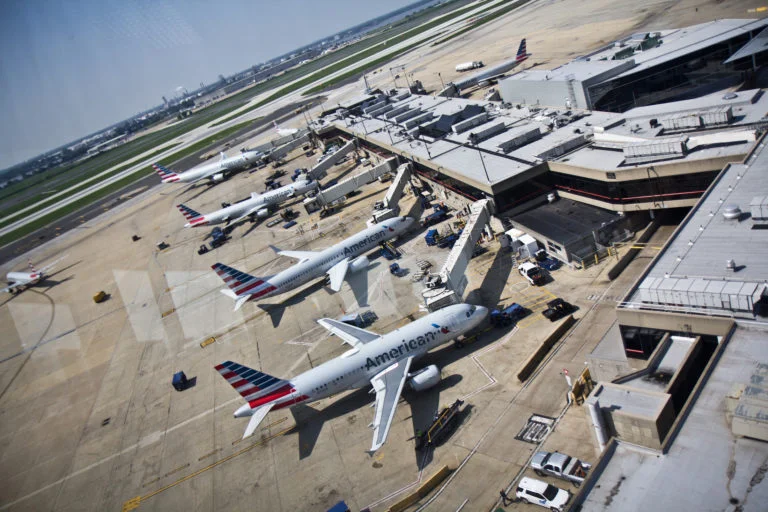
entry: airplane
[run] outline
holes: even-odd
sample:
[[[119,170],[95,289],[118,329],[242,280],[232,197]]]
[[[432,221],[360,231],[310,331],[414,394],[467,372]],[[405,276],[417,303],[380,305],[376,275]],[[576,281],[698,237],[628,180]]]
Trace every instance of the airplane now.
[[[527,53],[527,48],[526,39],[522,38],[514,62],[507,63],[497,66],[493,66],[485,70],[472,75],[464,79],[449,84],[449,88],[453,83],[453,87],[459,91],[467,89],[476,85],[495,80],[500,78],[529,58],[533,54]]]
[[[322,251],[302,251],[282,250],[270,246],[276,254],[298,259],[299,262],[275,275],[266,277],[256,277],[217,262],[211,267],[225,282],[229,288],[220,290],[225,295],[235,300],[235,311],[239,310],[246,301],[262,299],[287,292],[326,274],[330,277],[330,288],[336,292],[340,291],[343,282],[348,273],[356,273],[368,267],[369,261],[366,256],[359,256],[380,244],[407,231],[414,222],[412,218],[405,216],[383,221],[353,235]]]
[[[307,192],[318,188],[318,182],[304,179],[262,194],[252,193],[250,198],[208,214],[201,214],[183,204],[176,205],[189,222],[183,227],[198,227],[223,223],[234,224],[239,222],[247,217],[265,218],[269,215],[271,206],[279,204],[290,198],[296,197]]]
[[[9,272],[6,276],[8,286],[0,291],[0,293],[15,293],[20,292],[24,289],[36,284],[42,281],[48,277],[47,272],[53,268],[66,256],[62,256],[51,263],[39,269],[35,268],[31,261],[27,262],[30,272]]]
[[[389,333],[383,335],[327,318],[319,319],[318,323],[350,345],[351,349],[339,356],[290,379],[280,379],[231,361],[220,364],[214,367],[247,402],[233,413],[235,418],[251,416],[242,439],[251,435],[270,411],[314,402],[337,393],[370,385],[376,396],[374,419],[370,426],[374,431],[370,453],[375,452],[385,443],[401,393],[406,383],[416,392],[433,387],[440,382],[440,371],[434,364],[409,374],[412,363],[432,349],[452,340],[478,326],[487,316],[488,308],[467,304],[455,304],[429,314]]]
[[[293,135],[299,132],[299,129],[280,128],[276,121],[273,121],[273,124],[278,135],[282,136],[286,136]]]
[[[208,179],[212,182],[219,182],[224,180],[228,174],[244,169],[257,163],[265,156],[261,151],[242,151],[240,155],[231,157],[227,157],[224,152],[220,153],[220,158],[217,162],[206,163],[183,172],[178,173],[167,168],[157,163],[153,164],[152,166],[165,184],[178,182],[187,183],[195,183],[204,179]]]

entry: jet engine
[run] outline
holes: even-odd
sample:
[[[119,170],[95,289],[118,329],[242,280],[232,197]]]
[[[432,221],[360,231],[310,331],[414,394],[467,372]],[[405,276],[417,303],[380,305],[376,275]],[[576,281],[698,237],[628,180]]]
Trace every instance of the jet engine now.
[[[259,209],[256,213],[256,217],[261,219],[265,218],[269,216],[269,209],[267,208],[261,208],[263,209]]]
[[[360,256],[351,262],[349,266],[349,271],[353,273],[358,272],[365,269],[369,266],[369,261],[367,257],[363,255],[364,256]]]
[[[212,181],[216,182],[220,182],[224,180],[224,174],[222,173],[217,173],[212,176]]]
[[[411,389],[418,392],[431,388],[438,384],[440,382],[441,378],[440,370],[434,365],[430,365],[412,374],[409,374],[409,378],[408,383]]]

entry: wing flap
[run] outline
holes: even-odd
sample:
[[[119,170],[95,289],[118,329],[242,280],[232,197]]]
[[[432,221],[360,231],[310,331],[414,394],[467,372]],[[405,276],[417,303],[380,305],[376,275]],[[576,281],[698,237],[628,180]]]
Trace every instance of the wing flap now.
[[[330,277],[330,285],[331,289],[335,292],[339,292],[343,283],[345,276],[346,276],[349,264],[349,258],[344,258],[328,270],[327,273]]]
[[[316,321],[322,326],[330,332],[334,334],[353,347],[359,346],[380,338],[380,335],[330,318],[323,318]]]
[[[386,440],[402,390],[406,380],[410,366],[414,358],[412,356],[390,366],[372,378],[371,383],[376,394],[374,420],[372,424],[374,434],[370,453],[374,452],[380,448]]]

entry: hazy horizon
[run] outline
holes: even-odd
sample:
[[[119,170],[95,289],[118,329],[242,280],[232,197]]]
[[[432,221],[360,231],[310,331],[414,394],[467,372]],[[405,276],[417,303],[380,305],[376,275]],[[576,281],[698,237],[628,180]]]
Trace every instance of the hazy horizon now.
[[[415,2],[411,0],[385,0],[372,4],[349,0],[329,0],[320,5],[308,0],[286,0],[280,3],[234,0],[221,4],[164,0],[153,2],[142,0],[130,4],[113,0],[61,4],[42,0],[34,0],[5,6],[0,24],[3,58],[0,62],[0,86],[4,91],[0,106],[4,119],[0,156],[1,170],[111,125],[161,103],[162,96],[173,97],[178,86],[196,90],[201,83],[210,84],[221,74],[227,76]],[[306,13],[291,20],[290,13]]]

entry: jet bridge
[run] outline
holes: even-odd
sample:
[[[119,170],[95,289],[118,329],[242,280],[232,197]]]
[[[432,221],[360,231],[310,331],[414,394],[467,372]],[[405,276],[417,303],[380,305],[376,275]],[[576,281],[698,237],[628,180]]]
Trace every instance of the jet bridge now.
[[[273,161],[277,161],[283,158],[291,151],[306,144],[311,142],[310,134],[305,134],[301,136],[274,148],[267,156]]]
[[[381,203],[378,203],[371,218],[367,223],[369,227],[384,220],[398,216],[400,211],[398,204],[405,187],[409,183],[411,176],[411,163],[406,163],[399,166],[394,181],[390,186],[384,199]]]
[[[308,213],[316,211],[342,198],[351,192],[359,189],[364,185],[371,183],[383,175],[391,171],[395,168],[396,158],[392,157],[375,167],[365,170],[350,177],[327,189],[318,191],[314,197],[307,198],[304,202],[304,207]]]
[[[488,198],[474,202],[470,207],[470,213],[467,223],[449,255],[445,263],[438,273],[430,275],[426,281],[426,287],[422,294],[427,310],[432,312],[452,304],[461,303],[467,285],[466,270],[469,262],[472,257],[477,242],[489,224],[492,206]]]
[[[319,179],[326,175],[326,171],[336,164],[346,155],[356,149],[356,142],[353,139],[345,144],[335,152],[314,166],[308,173],[312,179]]]

